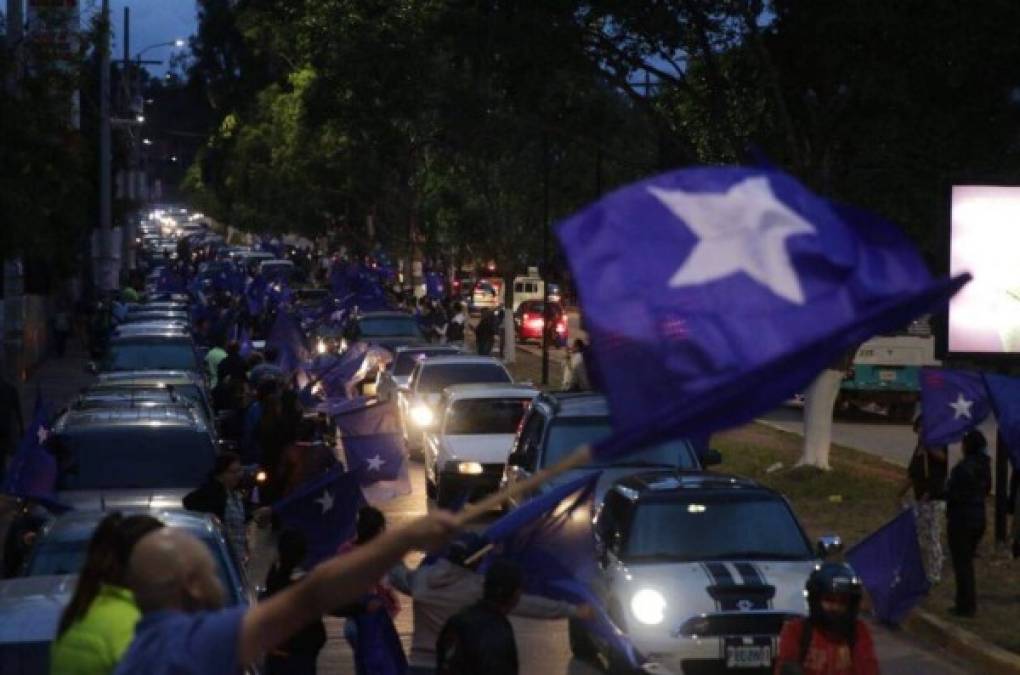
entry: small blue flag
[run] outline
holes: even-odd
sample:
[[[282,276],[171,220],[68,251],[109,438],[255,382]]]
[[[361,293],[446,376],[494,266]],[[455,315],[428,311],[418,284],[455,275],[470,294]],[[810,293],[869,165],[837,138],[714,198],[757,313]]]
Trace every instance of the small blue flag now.
[[[357,629],[354,653],[356,672],[377,675],[406,675],[408,664],[397,631],[387,611],[381,609],[373,612],[361,612],[353,616]]]
[[[0,492],[22,498],[32,498],[48,502],[54,501],[58,475],[58,468],[56,459],[45,446],[49,433],[47,407],[40,396],[36,397],[32,420],[19,444],[15,454],[11,460]]]
[[[293,315],[288,311],[281,309],[278,313],[275,321],[267,337],[266,345],[275,347],[279,354],[277,364],[288,376],[300,367],[302,363],[308,359],[309,353],[304,336]]]
[[[320,477],[308,482],[273,505],[273,510],[285,526],[293,527],[303,533],[308,543],[307,564],[312,566],[336,554],[339,547],[354,535],[357,512],[365,503],[356,473],[346,473],[338,466]]]
[[[981,373],[928,367],[922,369],[921,378],[922,442],[929,446],[945,445],[959,441],[967,432],[983,422],[991,412],[991,402]]]
[[[970,278],[966,275],[950,280],[933,280],[913,244],[894,227],[860,211],[836,205],[811,193],[793,178],[777,171],[734,167],[672,171],[618,190],[565,221],[557,231],[576,280],[591,344],[588,354],[609,398],[616,433],[594,446],[595,455],[610,457],[672,437],[702,434],[741,424],[770,409],[806,387],[821,370],[872,335],[900,327],[919,314],[938,309]]]
[[[391,402],[380,404],[367,399],[363,405],[343,412],[333,417],[340,443],[344,451],[348,470],[358,475],[366,497],[373,504],[412,493],[407,459],[396,413],[395,405]]]
[[[871,598],[875,616],[881,621],[892,624],[899,624],[915,605],[927,595],[930,585],[924,568],[917,535],[916,516],[912,508],[904,511],[853,547],[845,556],[861,579]]]
[[[984,378],[989,396],[991,400],[1000,434],[1006,443],[1011,463],[1014,471],[1020,469],[1020,378],[985,373]]]
[[[595,618],[587,623],[589,629],[608,643],[615,652],[637,669],[643,660],[628,639],[612,621],[597,595],[590,588],[597,575],[596,560],[592,530],[592,503],[599,473],[579,478],[532,499],[488,527],[481,536],[496,546],[490,556],[510,559],[521,565],[525,583],[525,591],[578,604],[589,604],[595,611]]]
[[[239,354],[242,358],[247,359],[250,357],[254,350],[249,331],[246,327],[241,327],[239,334]]]

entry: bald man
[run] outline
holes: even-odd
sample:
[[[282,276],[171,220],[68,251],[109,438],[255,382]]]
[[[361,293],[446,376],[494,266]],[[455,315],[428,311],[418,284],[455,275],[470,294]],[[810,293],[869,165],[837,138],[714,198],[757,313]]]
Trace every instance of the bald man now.
[[[264,653],[281,643],[312,621],[338,607],[354,603],[377,583],[380,573],[399,562],[408,550],[438,548],[456,531],[453,515],[440,511],[388,532],[347,554],[320,564],[306,578],[256,605],[222,608],[225,595],[212,556],[202,543],[184,531],[167,528],[146,535],[135,547],[130,560],[128,583],[143,614],[132,642],[114,675],[231,675],[256,662]]]

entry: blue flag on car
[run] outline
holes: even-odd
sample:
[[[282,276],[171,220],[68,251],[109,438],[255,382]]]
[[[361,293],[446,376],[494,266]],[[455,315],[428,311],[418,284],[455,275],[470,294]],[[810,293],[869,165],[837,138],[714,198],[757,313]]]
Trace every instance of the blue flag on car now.
[[[629,640],[611,620],[606,609],[591,588],[597,572],[591,521],[592,502],[599,474],[583,476],[532,499],[488,527],[481,535],[495,547],[490,556],[513,560],[521,566],[527,592],[578,604],[589,604],[595,612],[595,618],[585,623],[587,628],[611,646],[612,650],[637,669],[642,660]]]
[[[557,231],[576,280],[591,344],[588,355],[600,376],[611,405],[615,433],[594,447],[596,456],[615,456],[669,437],[700,434],[744,423],[803,390],[821,371],[870,336],[905,325],[917,315],[937,309],[970,278],[966,275],[950,280],[933,280],[913,244],[896,228],[868,214],[834,204],[811,193],[792,177],[772,169],[703,167],[670,172],[622,188],[565,221]]]
[[[957,442],[970,430],[984,421],[991,412],[992,403],[988,395],[984,379],[981,373],[939,368],[923,368],[921,375],[922,441],[928,446],[943,445]]]
[[[987,389],[994,411],[1000,435],[1005,440],[1014,472],[1020,468],[1020,378],[985,373],[984,378]]]
[[[308,359],[309,353],[304,336],[293,315],[285,310],[280,310],[277,315],[276,319],[266,339],[266,345],[275,347],[279,355],[277,364],[288,376],[298,369],[301,364]]]
[[[377,403],[367,399],[363,405],[343,412],[333,417],[349,471],[358,475],[366,497],[371,502],[376,503],[412,493],[407,460],[394,403]]]
[[[916,516],[913,509],[907,509],[849,550],[845,557],[861,579],[871,598],[874,614],[880,621],[891,624],[898,624],[928,593],[930,586],[923,564],[917,533]]]
[[[344,472],[342,467],[336,467],[320,477],[306,483],[273,505],[272,509],[284,525],[299,530],[305,537],[308,543],[307,564],[313,566],[335,554],[340,546],[354,535],[357,512],[365,503],[356,474]]]
[[[42,502],[49,506],[61,506],[54,501],[58,475],[57,458],[44,446],[49,435],[47,407],[40,396],[36,397],[32,419],[9,464],[0,492],[22,498],[32,498]],[[67,509],[63,507],[56,510]]]

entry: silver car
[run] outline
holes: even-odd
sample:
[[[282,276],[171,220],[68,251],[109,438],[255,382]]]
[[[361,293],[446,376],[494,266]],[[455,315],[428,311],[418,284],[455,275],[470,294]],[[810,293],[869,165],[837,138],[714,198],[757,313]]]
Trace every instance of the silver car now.
[[[89,387],[89,393],[109,389],[122,390],[130,388],[150,389],[155,388],[165,388],[194,402],[202,412],[207,424],[212,425],[215,417],[204,379],[198,374],[188,371],[143,370],[139,371],[124,371],[103,373],[99,375],[98,381]]]
[[[442,345],[408,345],[395,347],[393,361],[388,368],[382,369],[378,372],[376,382],[376,396],[383,402],[395,399],[399,390],[408,386],[413,369],[418,362],[434,356],[455,355],[461,354],[462,350],[454,346]]]

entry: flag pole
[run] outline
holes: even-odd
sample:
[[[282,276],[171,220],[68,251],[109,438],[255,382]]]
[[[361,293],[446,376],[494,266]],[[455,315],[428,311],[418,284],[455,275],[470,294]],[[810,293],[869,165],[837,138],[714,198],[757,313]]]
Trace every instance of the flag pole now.
[[[474,521],[487,512],[501,506],[510,500],[532,491],[544,483],[570,470],[584,465],[590,462],[592,457],[590,445],[585,444],[577,448],[556,464],[538,471],[526,479],[516,483],[501,491],[491,495],[478,502],[468,504],[465,508],[455,514],[456,523],[457,527],[463,527]]]

